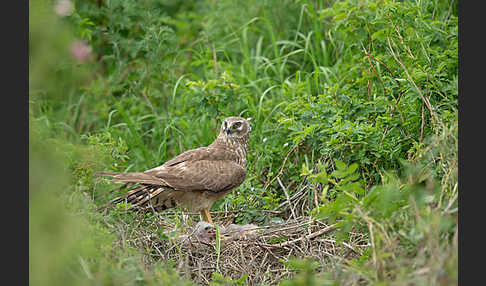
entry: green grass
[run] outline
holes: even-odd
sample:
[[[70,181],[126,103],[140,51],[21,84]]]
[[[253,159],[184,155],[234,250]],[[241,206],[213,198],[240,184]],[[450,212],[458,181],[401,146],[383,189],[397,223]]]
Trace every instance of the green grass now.
[[[30,162],[30,188],[30,275],[34,284],[50,284],[62,281],[84,284],[94,280],[101,284],[159,284],[162,278],[183,283],[169,265],[144,263],[143,251],[118,246],[117,226],[128,221],[129,226],[137,220],[132,217],[118,218],[100,214],[96,207],[106,202],[110,185],[93,181],[95,171],[138,171],[156,166],[185,150],[209,144],[215,137],[222,118],[232,115],[253,117],[246,182],[213,206],[213,210],[249,209],[235,218],[238,223],[268,223],[273,217],[256,210],[274,208],[286,198],[275,178],[277,174],[292,196],[303,184],[321,197],[318,205],[304,212],[341,224],[336,236],[343,239],[352,226],[368,234],[370,246],[361,258],[342,262],[343,271],[337,274],[300,265],[302,272],[289,286],[305,281],[342,284],[349,283],[395,285],[410,281],[413,285],[447,285],[457,282],[457,137],[458,56],[457,3],[453,1],[235,1],[148,1],[75,1],[74,14],[63,18],[55,15],[48,1],[33,1],[29,16]],[[81,64],[68,52],[74,39],[84,39],[92,49],[92,59]],[[45,267],[52,266],[59,274],[46,275],[36,257],[46,257]],[[48,252],[49,244],[55,245],[64,240],[56,251]],[[53,221],[59,221],[57,228],[51,229]]]

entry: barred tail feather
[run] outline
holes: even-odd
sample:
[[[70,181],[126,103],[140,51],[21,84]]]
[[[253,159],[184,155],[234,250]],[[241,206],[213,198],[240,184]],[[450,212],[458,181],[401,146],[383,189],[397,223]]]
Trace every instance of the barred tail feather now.
[[[126,193],[116,197],[110,201],[110,204],[116,204],[124,201],[130,203],[129,210],[138,209],[143,209],[160,211],[168,209],[176,206],[176,202],[174,198],[174,190],[162,179],[140,172],[128,173],[106,172],[98,172],[97,175],[112,177],[112,183],[119,183],[125,185],[115,190],[118,191],[127,187],[132,189]]]
[[[136,209],[145,209],[149,210],[162,211],[176,206],[176,202],[173,198],[174,190],[164,187],[149,185],[138,185],[131,190],[126,193],[119,196],[115,198],[111,201],[112,204],[116,204],[123,201],[130,203],[129,210]]]

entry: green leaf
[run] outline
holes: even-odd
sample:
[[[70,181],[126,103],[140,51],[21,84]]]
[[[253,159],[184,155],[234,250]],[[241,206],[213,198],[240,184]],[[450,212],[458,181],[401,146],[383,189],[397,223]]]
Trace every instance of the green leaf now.
[[[358,164],[356,163],[352,163],[348,168],[348,174],[352,174],[353,173],[357,170],[358,166]]]
[[[320,198],[320,200],[324,202],[327,201],[327,195],[329,187],[329,185],[325,185],[323,188]]]
[[[318,183],[327,183],[328,181],[328,177],[326,172],[320,172],[320,173],[308,176],[312,179],[313,182]]]
[[[346,177],[347,176],[347,172],[344,170],[336,170],[334,171],[333,171],[330,175],[335,178],[341,179]]]
[[[303,162],[300,174],[300,176],[308,176],[312,174],[313,173],[313,169],[309,170],[306,164],[304,163]]]
[[[371,39],[373,40],[380,39],[386,39],[387,33],[388,35],[388,29],[382,29],[375,32],[371,35]]]
[[[335,164],[338,170],[344,170],[346,169],[346,165],[343,161],[337,160],[335,160]]]

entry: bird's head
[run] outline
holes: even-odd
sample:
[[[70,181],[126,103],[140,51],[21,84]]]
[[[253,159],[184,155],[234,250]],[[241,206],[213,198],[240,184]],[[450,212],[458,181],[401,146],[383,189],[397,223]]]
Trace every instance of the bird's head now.
[[[242,138],[248,136],[251,130],[251,127],[249,123],[249,119],[247,119],[240,117],[228,117],[222,122],[221,133],[222,133],[226,136],[231,137]]]

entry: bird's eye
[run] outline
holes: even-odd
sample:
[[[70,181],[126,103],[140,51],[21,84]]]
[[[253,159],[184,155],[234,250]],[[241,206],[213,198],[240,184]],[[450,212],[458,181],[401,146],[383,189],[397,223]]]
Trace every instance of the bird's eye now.
[[[231,126],[235,129],[236,129],[240,127],[241,127],[241,123],[242,122],[238,121],[236,122]]]

